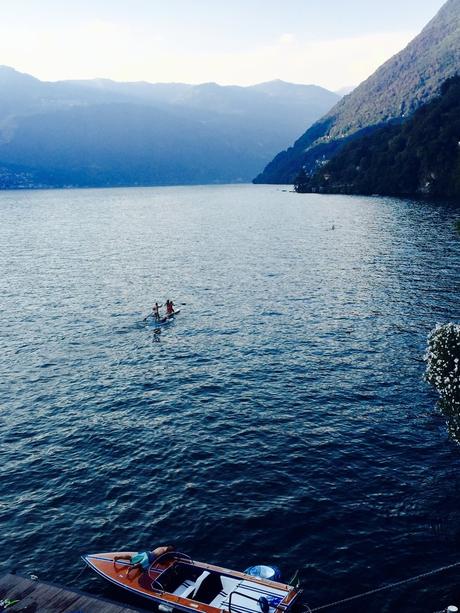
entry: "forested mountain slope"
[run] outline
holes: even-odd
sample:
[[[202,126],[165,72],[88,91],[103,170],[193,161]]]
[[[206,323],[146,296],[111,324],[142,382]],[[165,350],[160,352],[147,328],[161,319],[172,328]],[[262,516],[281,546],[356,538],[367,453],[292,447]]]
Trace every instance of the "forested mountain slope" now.
[[[386,126],[347,145],[323,167],[310,177],[303,172],[297,180],[296,191],[309,192],[394,195],[398,196],[427,195],[435,197],[460,197],[460,77],[454,77],[445,82],[441,89],[441,96],[416,111],[414,115],[403,123]]]

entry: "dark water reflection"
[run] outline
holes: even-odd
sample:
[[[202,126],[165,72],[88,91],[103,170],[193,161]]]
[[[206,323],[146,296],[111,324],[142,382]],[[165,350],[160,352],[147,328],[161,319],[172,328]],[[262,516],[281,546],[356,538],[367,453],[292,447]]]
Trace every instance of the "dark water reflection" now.
[[[77,580],[80,553],[147,546],[172,541],[197,558],[241,569],[259,562],[279,563],[287,576],[301,566],[307,579],[307,602],[313,607],[460,560],[460,452],[436,406],[436,396],[422,380],[426,335],[436,323],[459,319],[460,242],[453,226],[460,213],[450,206],[386,199],[294,195],[273,186],[221,187],[0,193],[0,280],[3,303],[0,387],[2,448],[0,518],[5,541],[2,569],[19,568],[47,579],[115,597],[99,579],[84,575]],[[460,600],[456,570],[338,609],[344,611],[434,611]],[[153,300],[171,298],[186,305],[176,320],[155,339],[152,328],[141,323]]]

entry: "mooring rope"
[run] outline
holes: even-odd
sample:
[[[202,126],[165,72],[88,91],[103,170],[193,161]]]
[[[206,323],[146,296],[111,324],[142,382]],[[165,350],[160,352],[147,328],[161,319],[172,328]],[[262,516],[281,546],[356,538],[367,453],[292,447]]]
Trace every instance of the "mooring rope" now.
[[[460,561],[428,572],[426,572],[413,577],[389,584],[349,597],[317,607],[311,608],[306,604],[306,609],[307,613],[312,613],[343,604],[383,591],[387,590],[427,577],[449,570],[458,566],[460,566]]]
[[[77,581],[81,576],[89,567],[85,564],[84,564],[83,568],[79,571],[78,575],[75,577],[74,581]]]

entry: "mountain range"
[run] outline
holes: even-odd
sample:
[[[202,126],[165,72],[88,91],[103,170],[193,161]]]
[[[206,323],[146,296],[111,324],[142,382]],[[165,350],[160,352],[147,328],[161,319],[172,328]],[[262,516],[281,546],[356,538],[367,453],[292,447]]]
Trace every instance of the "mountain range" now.
[[[301,171],[312,174],[333,157],[349,142],[369,134],[383,125],[406,120],[419,108],[431,101],[439,94],[443,83],[460,72],[460,0],[448,0],[423,30],[406,48],[386,62],[370,77],[336,104],[332,109],[313,125],[288,149],[279,153],[256,179],[255,183],[293,183]]]
[[[145,82],[121,83],[103,79],[72,81],[44,82],[6,66],[0,66],[0,188],[31,187],[155,185],[242,182],[250,181],[279,149],[287,145],[304,126],[310,124],[335,104],[340,96],[318,86],[290,84],[279,80],[248,87],[220,86],[215,83],[192,85],[176,83],[151,84]]]

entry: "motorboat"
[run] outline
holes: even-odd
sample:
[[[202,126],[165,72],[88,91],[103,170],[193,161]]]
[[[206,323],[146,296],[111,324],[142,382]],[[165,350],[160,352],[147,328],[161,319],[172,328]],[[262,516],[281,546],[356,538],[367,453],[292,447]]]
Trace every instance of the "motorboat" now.
[[[151,563],[146,570],[134,567],[127,558],[136,556],[137,552],[113,552],[109,553],[91,554],[82,556],[87,565],[105,579],[122,588],[158,604],[161,612],[166,613],[177,611],[208,613],[287,613],[300,603],[301,589],[269,578],[271,566],[252,567],[245,572],[234,571],[226,568],[192,560],[188,555],[180,552],[169,552],[160,556]],[[253,574],[253,568],[262,570]],[[125,558],[120,560],[115,559],[119,557]]]

